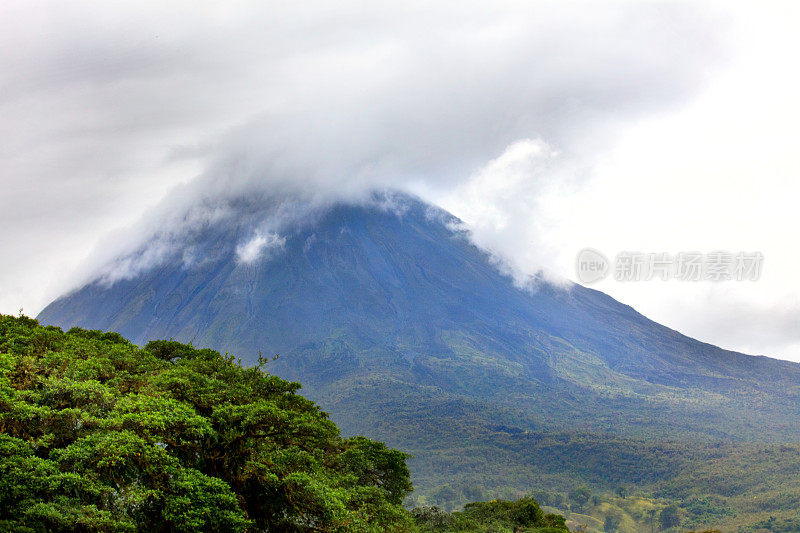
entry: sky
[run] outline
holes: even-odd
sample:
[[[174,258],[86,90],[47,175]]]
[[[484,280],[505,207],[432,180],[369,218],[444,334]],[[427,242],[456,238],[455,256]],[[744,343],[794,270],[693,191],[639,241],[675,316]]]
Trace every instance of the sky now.
[[[319,198],[355,198],[374,188],[393,188],[414,193],[453,212],[470,228],[475,242],[505,261],[520,278],[544,268],[551,278],[578,281],[574,265],[580,249],[592,248],[612,259],[619,253],[760,252],[765,257],[758,281],[616,281],[613,275],[592,285],[671,328],[726,348],[800,361],[800,278],[797,274],[800,182],[798,75],[800,8],[795,2],[484,2],[335,2],[114,2],[5,2],[0,12],[0,312],[36,315],[50,300],[84,282],[114,256],[140,244],[154,232],[191,216],[213,216],[213,207],[223,199],[259,192],[294,193]],[[243,258],[258,251],[242,245]]]

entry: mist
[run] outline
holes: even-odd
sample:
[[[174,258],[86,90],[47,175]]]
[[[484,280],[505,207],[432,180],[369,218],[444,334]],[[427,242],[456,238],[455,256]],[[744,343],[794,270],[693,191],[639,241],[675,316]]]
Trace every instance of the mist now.
[[[0,199],[1,246],[12,260],[0,264],[0,305],[3,311],[35,313],[55,297],[95,278],[109,283],[160,263],[197,225],[225,219],[238,198],[283,198],[318,206],[337,201],[364,202],[372,191],[389,189],[412,193],[461,217],[476,244],[489,251],[520,280],[539,270],[570,278],[570,260],[601,220],[620,208],[615,196],[627,196],[597,182],[621,143],[646,122],[684,112],[705,95],[736,62],[741,25],[752,21],[751,13],[712,3],[459,3],[459,10],[431,3],[306,5],[238,3],[226,6],[141,3],[98,5],[10,2],[0,12],[6,30],[0,38],[0,128],[5,140],[0,167],[5,192]],[[229,243],[247,260],[279,251],[281,236],[275,221],[258,225],[247,242]],[[668,323],[677,319],[672,307],[622,291],[621,295]],[[572,209],[588,192],[604,199],[591,221]],[[682,161],[686,156],[666,144],[658,157]],[[718,342],[720,327],[692,332]],[[621,247],[636,225],[618,233]],[[645,167],[642,183],[662,164]],[[651,225],[653,234],[670,228]],[[726,307],[735,316],[737,304]]]
[[[198,218],[198,209],[217,214],[229,200],[258,193],[301,196],[315,202],[362,198],[374,189],[398,189],[438,202],[462,190],[475,190],[474,178],[512,146],[545,145],[559,157],[547,163],[551,171],[521,176],[507,195],[522,193],[533,200],[553,182],[581,182],[581,171],[630,119],[685,101],[724,57],[723,34],[706,31],[716,14],[680,5],[627,5],[611,10],[589,5],[465,3],[456,15],[447,7],[411,3],[402,7],[347,4],[304,9],[279,4],[229,11],[221,9],[163,9],[53,6],[49,13],[21,4],[5,12],[19,20],[8,41],[16,40],[16,56],[5,57],[24,73],[4,80],[5,134],[27,122],[17,146],[7,146],[3,175],[23,188],[5,208],[6,221],[25,213],[49,213],[37,222],[57,235],[62,223],[83,241],[70,247],[88,255],[68,284],[79,284],[114,257],[136,249],[156,234],[170,233],[170,225]],[[519,235],[482,239],[481,227],[490,223],[476,217],[475,201],[460,213],[475,227],[476,242],[505,256],[505,242],[516,248]],[[546,251],[511,263],[532,272],[549,263]],[[145,267],[162,254],[140,254],[136,269]],[[494,205],[514,218],[513,209],[530,210],[531,205]],[[49,46],[20,47],[34,42],[33,33],[44,34]],[[538,154],[515,154],[536,166]],[[19,253],[37,254],[29,239]],[[52,291],[35,299],[37,306],[55,295]],[[4,290],[3,301],[14,300],[13,291]],[[76,227],[78,214],[89,226]],[[54,281],[58,293],[68,288]],[[121,267],[132,273],[130,260]],[[35,191],[22,185],[37,182]]]

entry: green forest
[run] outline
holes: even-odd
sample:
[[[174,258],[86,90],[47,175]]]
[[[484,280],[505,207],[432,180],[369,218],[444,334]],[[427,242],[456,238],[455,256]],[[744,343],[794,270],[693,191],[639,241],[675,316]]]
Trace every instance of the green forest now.
[[[19,532],[70,531],[328,531],[332,532],[407,531],[566,531],[565,517],[545,513],[534,499],[474,503],[453,514],[433,508],[408,510],[401,504],[412,489],[406,454],[364,437],[345,438],[319,407],[296,392],[301,387],[253,367],[243,367],[234,357],[172,341],[153,341],[141,349],[115,333],[46,327],[27,317],[0,316],[0,530]]]
[[[319,406],[298,393],[300,385],[267,373],[268,360],[255,367],[244,366],[235,357],[173,341],[154,341],[140,348],[115,333],[41,326],[32,318],[1,315],[0,320],[0,531],[383,531],[434,532],[595,531],[599,532],[680,531],[717,527],[726,532],[800,532],[800,446],[789,444],[659,442],[563,432],[523,431],[500,425],[494,431],[508,434],[504,447],[481,446],[480,435],[460,434],[475,443],[470,457],[449,452],[448,442],[458,434],[432,430],[425,457],[414,457],[362,436],[345,437]],[[523,452],[527,469],[481,470],[484,456]],[[414,492],[412,476],[424,488]]]

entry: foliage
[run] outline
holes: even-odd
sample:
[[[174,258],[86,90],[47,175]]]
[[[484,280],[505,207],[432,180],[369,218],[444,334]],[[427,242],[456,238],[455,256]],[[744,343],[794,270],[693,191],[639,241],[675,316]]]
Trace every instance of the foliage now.
[[[758,522],[747,528],[740,528],[740,532],[755,532],[759,533],[763,532],[778,533],[796,533],[800,532],[800,518],[792,518],[778,519],[771,515],[769,518]]]
[[[448,513],[436,507],[428,507],[416,508],[412,511],[415,522],[421,532],[498,532],[527,532],[556,533],[568,531],[563,516],[545,513],[534,499],[525,497],[515,501],[497,500],[486,502],[475,502],[467,504],[462,511]]]
[[[570,499],[575,505],[578,510],[582,510],[586,506],[589,501],[591,497],[591,491],[587,486],[582,486],[572,490],[569,495]]]
[[[772,515],[778,520],[796,517],[800,502],[800,446],[796,443],[768,443],[642,438],[628,438],[574,431],[568,433],[534,429],[512,434],[482,434],[480,430],[454,420],[451,413],[448,424],[424,425],[421,417],[404,421],[426,431],[428,443],[406,442],[393,436],[390,441],[393,446],[415,450],[415,457],[409,461],[416,490],[410,497],[414,505],[435,505],[447,509],[454,509],[475,498],[470,496],[478,486],[484,499],[515,499],[527,494],[526,487],[537,487],[531,494],[537,501],[562,513],[582,513],[599,519],[600,532],[606,514],[592,499],[582,510],[567,496],[576,487],[589,487],[593,496],[622,508],[628,516],[619,530],[649,531],[658,525],[658,512],[672,502],[682,509],[682,526],[688,529],[715,527],[725,531],[735,531],[739,526],[747,527]],[[629,487],[624,499],[614,493],[619,486]],[[646,509],[636,509],[637,501],[651,500]],[[460,407],[451,405],[450,412],[457,413]],[[499,410],[493,415],[498,418],[506,415]],[[446,483],[448,490],[440,490]]]
[[[690,520],[697,523],[707,523],[716,521],[735,514],[733,510],[727,505],[723,499],[716,497],[704,496],[706,497],[697,497],[691,498],[683,503],[682,507],[686,512]]]
[[[679,526],[681,521],[680,510],[677,505],[671,504],[662,510],[659,516],[659,520],[661,527],[665,529]]]
[[[608,533],[613,533],[617,531],[623,519],[623,515],[621,511],[617,509],[614,509],[609,512],[606,515],[604,523],[604,531]]]
[[[319,406],[297,394],[299,386],[253,368],[244,368],[217,352],[170,341],[152,342],[141,349],[114,333],[39,326],[36,321],[25,317],[0,316],[0,530],[27,531],[365,531],[410,530],[413,526],[410,515],[399,504],[412,487],[405,454],[363,437],[344,439]]]
[[[398,505],[410,487],[405,455],[362,437],[341,439],[336,428],[315,405],[297,394],[298,385],[235,364],[231,358],[173,341],[156,341],[141,350],[114,333],[41,327],[28,318],[0,318],[0,521],[0,529],[45,528],[99,531],[170,528],[175,530],[260,529],[275,523],[288,530],[315,527],[346,530],[414,527],[409,517]],[[471,403],[433,395],[393,394],[405,403],[354,394],[360,388],[353,386],[352,399],[379,406],[374,411],[390,421],[373,432],[389,436],[392,445],[415,450],[415,483],[423,488],[407,503],[456,509],[468,501],[496,499],[515,500],[527,494],[522,487],[540,487],[529,495],[558,512],[580,511],[598,519],[600,530],[608,516],[604,501],[624,510],[619,531],[652,529],[664,507],[674,503],[685,526],[759,531],[755,525],[774,513],[773,530],[792,531],[800,494],[800,446],[791,443],[766,444],[601,436],[587,432],[558,432],[514,425],[515,412],[497,408],[490,413]],[[568,496],[575,488],[589,489],[590,499],[581,504]],[[629,493],[614,501],[613,492],[625,486]],[[636,508],[648,493],[654,499],[642,509]],[[423,435],[427,439],[413,442],[406,435]]]

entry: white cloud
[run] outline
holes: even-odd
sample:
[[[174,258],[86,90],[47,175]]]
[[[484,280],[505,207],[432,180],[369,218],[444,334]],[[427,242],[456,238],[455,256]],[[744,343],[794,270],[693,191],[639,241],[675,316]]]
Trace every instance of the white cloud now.
[[[274,233],[268,233],[266,234],[256,234],[248,241],[237,246],[236,251],[237,260],[242,263],[247,264],[252,264],[261,259],[268,259],[276,250],[281,248],[285,245],[286,239]]]
[[[135,2],[107,4],[5,2],[0,15],[7,23],[0,35],[0,231],[0,311],[33,313],[102,265],[112,265],[99,273],[111,281],[155,262],[211,216],[225,216],[225,206],[235,197],[302,192],[318,201],[362,197],[368,188],[394,186],[443,205],[468,222],[476,239],[523,274],[541,267],[571,278],[575,252],[587,245],[603,250],[761,249],[767,258],[763,280],[749,285],[606,284],[600,287],[656,319],[705,340],[733,348],[800,359],[796,306],[800,284],[796,271],[798,145],[797,8],[793,4],[485,2],[388,4],[355,2],[304,4],[238,2],[221,4]],[[258,226],[250,243],[240,243],[245,258],[268,254],[277,225]],[[127,262],[109,262],[147,239],[152,244]],[[180,250],[186,263],[196,260],[189,245]]]
[[[560,2],[461,2],[456,10],[449,3],[407,2],[400,4],[345,2],[306,5],[238,2],[222,4],[122,2],[107,4],[5,2],[0,16],[9,21],[0,35],[0,165],[0,245],[12,260],[0,263],[0,309],[36,311],[79,278],[63,275],[83,264],[94,249],[108,247],[108,230],[127,227],[145,215],[151,224],[139,233],[159,232],[164,216],[147,210],[168,197],[166,210],[179,213],[192,204],[225,203],[223,199],[261,189],[351,196],[362,194],[365,187],[390,185],[419,191],[452,188],[519,139],[540,137],[575,158],[621,127],[628,118],[679,103],[700,84],[722,50],[716,15],[706,7],[660,6],[621,3],[608,9],[588,4],[562,6]],[[127,231],[109,246],[112,251],[128,246],[136,237]],[[99,259],[113,254],[100,251],[90,261],[96,267]]]
[[[510,144],[502,154],[490,161],[461,184],[436,201],[441,206],[457,214],[464,221],[473,241],[479,246],[492,252],[502,267],[507,268],[518,284],[524,286],[528,284],[530,275],[541,269],[550,281],[561,282],[566,279],[556,274],[553,262],[558,253],[546,239],[548,229],[536,215],[542,211],[541,201],[544,196],[563,180],[568,180],[558,153],[542,139],[523,139]]]
[[[800,76],[793,67],[800,44],[796,28],[800,21],[800,6],[780,3],[740,9],[735,18],[736,52],[726,66],[697,97],[678,110],[655,113],[635,121],[591,168],[590,178],[578,187],[560,186],[537,198],[539,209],[531,216],[520,215],[515,224],[523,226],[537,220],[549,229],[539,234],[556,254],[550,256],[554,270],[575,280],[574,259],[580,249],[593,246],[611,257],[622,251],[663,252],[728,250],[764,253],[763,275],[757,282],[698,283],[664,282],[619,283],[611,279],[593,286],[631,305],[653,319],[694,337],[731,349],[800,361],[800,250],[796,245],[800,216],[795,204],[800,195],[800,135],[796,125],[800,123]]]

